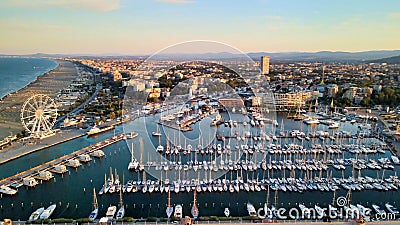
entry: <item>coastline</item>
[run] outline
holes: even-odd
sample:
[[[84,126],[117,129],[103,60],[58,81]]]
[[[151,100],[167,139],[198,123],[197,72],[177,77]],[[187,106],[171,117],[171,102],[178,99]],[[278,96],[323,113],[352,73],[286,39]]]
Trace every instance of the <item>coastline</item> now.
[[[38,77],[44,76],[48,73],[52,72],[54,70],[59,66],[59,62],[55,59],[45,58],[36,58],[39,59],[46,59],[54,62],[55,64],[55,66],[49,69],[44,72],[40,72],[37,74],[35,74],[35,78],[22,87],[17,90],[4,94],[4,96],[0,97],[0,102],[2,102],[7,96],[16,94],[21,90],[25,88],[38,80]]]
[[[72,83],[72,81],[78,74],[75,65],[71,62],[65,60],[51,59],[57,63],[56,67],[41,75],[36,77],[36,79],[22,88],[7,95],[0,99],[0,140],[10,135],[14,135],[22,131],[23,129],[20,119],[20,111],[22,106],[26,99],[35,94],[45,94],[54,98],[58,91]]]

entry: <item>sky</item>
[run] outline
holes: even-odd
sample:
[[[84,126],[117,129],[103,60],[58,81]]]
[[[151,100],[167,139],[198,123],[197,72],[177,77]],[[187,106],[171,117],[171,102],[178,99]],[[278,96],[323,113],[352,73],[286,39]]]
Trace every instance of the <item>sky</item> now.
[[[192,40],[207,40],[221,42],[246,52],[346,51],[387,50],[400,49],[400,1],[395,0],[271,0],[125,0],[0,0],[0,54],[60,53],[65,54],[151,54],[171,45]]]

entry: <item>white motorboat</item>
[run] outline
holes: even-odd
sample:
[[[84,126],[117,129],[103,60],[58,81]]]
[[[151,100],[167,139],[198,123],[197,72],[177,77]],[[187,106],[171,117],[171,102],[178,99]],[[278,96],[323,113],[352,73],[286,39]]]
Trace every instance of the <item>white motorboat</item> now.
[[[399,214],[399,212],[397,208],[392,205],[388,203],[386,203],[385,206],[390,213],[395,214]]]
[[[138,135],[139,134],[135,132],[131,132],[125,135],[127,139],[132,139],[137,137]]]
[[[38,220],[40,216],[43,212],[45,210],[44,207],[40,207],[42,208],[39,208],[33,212],[30,216],[28,221],[33,221]]]
[[[230,212],[229,208],[225,208],[224,210],[224,214],[227,218],[228,216],[229,218]]]
[[[90,129],[87,133],[88,136],[97,134],[108,131],[114,129],[114,126],[109,126],[101,128],[100,128],[96,126],[94,126],[94,127]]]
[[[17,190],[16,190],[4,185],[0,186],[0,193],[11,195],[13,195],[17,193],[19,191]]]
[[[182,206],[179,204],[175,206],[174,215],[174,217],[178,218],[182,218],[183,217],[182,210],[183,212],[182,207]]]
[[[308,125],[315,125],[320,123],[318,119],[314,118],[310,118],[312,117],[305,119],[302,121]]]
[[[106,214],[106,218],[107,217],[112,219],[114,217],[117,210],[117,207],[115,206],[112,206],[108,207]]]
[[[249,214],[249,216],[257,216],[257,213],[255,208],[249,201],[246,206],[247,210]]]
[[[373,204],[372,207],[376,213],[381,215],[385,214],[385,210],[380,207],[380,206]]]
[[[39,218],[42,219],[47,219],[51,216],[54,211],[56,207],[56,204],[52,204],[54,205],[51,205],[45,210],[43,212],[40,216]]]
[[[394,164],[399,164],[400,162],[399,158],[396,156],[392,155],[391,158]]]
[[[340,127],[340,123],[336,122],[332,122],[329,126],[328,124],[328,128],[331,129],[335,129]]]

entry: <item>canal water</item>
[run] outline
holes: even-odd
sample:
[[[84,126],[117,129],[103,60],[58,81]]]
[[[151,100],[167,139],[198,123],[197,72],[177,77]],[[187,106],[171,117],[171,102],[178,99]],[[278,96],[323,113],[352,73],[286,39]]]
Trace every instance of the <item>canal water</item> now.
[[[126,181],[140,179],[143,175],[126,170],[131,157],[129,146],[124,140],[103,149],[106,155],[104,159],[96,159],[76,169],[69,168],[69,172],[63,175],[55,175],[54,179],[39,185],[34,188],[21,187],[15,196],[2,195],[0,199],[0,218],[10,218],[14,220],[27,220],[30,214],[39,207],[46,207],[56,202],[57,206],[52,218],[80,218],[87,217],[92,209],[92,191],[94,187],[98,192],[103,185],[105,173],[109,176],[110,167],[114,173],[115,169],[120,178]],[[267,191],[249,192],[242,191],[238,193],[197,193],[197,199],[200,216],[207,216],[211,215],[224,216],[224,207],[229,207],[232,216],[243,216],[247,215],[245,203],[251,202],[257,209],[266,202]],[[115,130],[92,137],[82,137],[23,157],[4,164],[0,166],[0,178],[4,178],[42,163],[77,150],[110,137],[115,133],[123,132],[123,126],[117,126]],[[126,216],[137,218],[143,218],[152,216],[159,217],[166,217],[165,210],[167,202],[167,193],[127,193],[123,195],[123,200],[126,207]],[[322,206],[326,206],[332,202],[333,192],[324,192],[315,191],[302,193],[278,192],[278,206],[288,208],[300,203],[311,206],[318,203]],[[386,202],[390,202],[397,206],[400,201],[400,197],[397,191],[380,192],[376,191],[352,192],[352,202],[365,204],[370,207],[374,203],[383,206]],[[181,204],[185,215],[190,215],[190,210],[193,199],[193,193],[171,193],[171,205]],[[117,205],[119,201],[119,195],[115,193],[98,196],[100,210],[99,215],[104,216],[109,205]],[[285,131],[297,129],[307,133],[309,129],[300,121],[287,120],[284,115],[278,115],[277,120],[280,124],[283,120]],[[340,129],[354,132],[358,129],[356,124],[348,122],[343,122]],[[184,134],[192,139],[196,138],[202,124],[198,123],[194,125],[194,130]],[[382,176],[382,171],[363,170],[361,174],[373,177]],[[158,128],[155,123],[150,123],[145,130],[150,133]],[[216,132],[227,134],[231,130],[223,125]],[[368,157],[372,158],[390,157],[390,152],[379,154]],[[400,169],[397,165],[394,171],[385,171],[385,177],[392,175]],[[249,176],[262,178],[263,172],[255,173],[249,172]],[[149,135],[152,143],[156,146],[158,145],[158,138]],[[323,130],[328,130],[326,125],[319,125],[312,129]],[[134,139],[135,149],[140,149],[139,138]],[[342,189],[336,193],[337,197],[346,195],[346,191]],[[332,169],[334,177],[341,177],[341,173]],[[345,173],[345,177],[351,176],[351,169],[347,168]],[[274,202],[274,192],[270,191],[270,202]],[[142,146],[144,152],[154,146]],[[275,173],[275,177],[282,177],[283,173]],[[211,130],[204,133],[203,137],[208,137],[207,132],[214,132]],[[272,128],[279,132],[280,126]],[[366,144],[374,140],[365,140]],[[152,179],[149,174],[146,179]],[[356,142],[354,139],[349,142]],[[346,153],[346,157],[351,155]],[[317,139],[322,144],[321,140]]]

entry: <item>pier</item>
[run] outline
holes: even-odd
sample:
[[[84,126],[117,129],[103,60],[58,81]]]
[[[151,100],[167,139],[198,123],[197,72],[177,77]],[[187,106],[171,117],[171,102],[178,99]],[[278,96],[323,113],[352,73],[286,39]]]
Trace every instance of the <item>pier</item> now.
[[[68,160],[78,159],[80,154],[87,154],[91,155],[95,152],[103,148],[111,145],[125,139],[125,134],[120,134],[110,138],[89,146],[76,151],[66,155],[60,157],[37,166],[30,169],[0,180],[0,186],[4,185],[6,186],[11,185],[15,187],[19,187],[23,185],[22,181],[23,178],[32,177],[37,178],[43,180],[48,180],[52,178],[47,179],[45,178],[39,178],[39,173],[49,171],[54,171],[54,167],[61,165],[66,165],[68,162]]]

